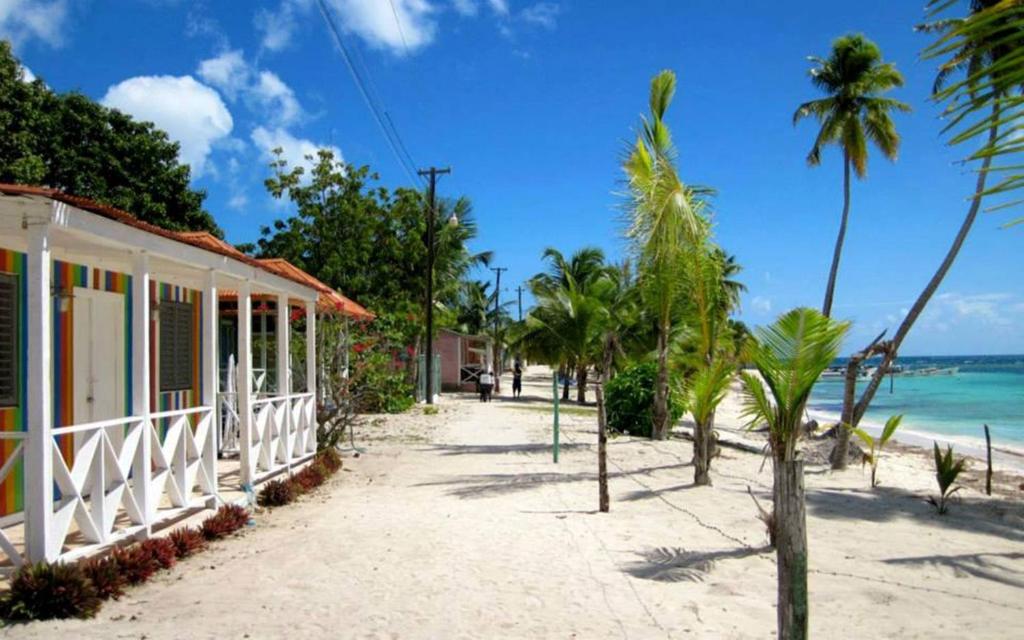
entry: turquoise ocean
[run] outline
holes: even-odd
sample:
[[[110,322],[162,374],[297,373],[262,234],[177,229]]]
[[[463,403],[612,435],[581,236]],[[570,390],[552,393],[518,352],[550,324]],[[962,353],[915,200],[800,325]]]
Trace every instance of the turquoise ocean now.
[[[890,393],[890,377],[886,378],[865,416],[868,423],[883,424],[890,415],[904,414],[902,428],[944,436],[983,438],[982,424],[989,425],[994,444],[1024,446],[1024,355],[992,356],[900,357],[898,363],[906,369],[919,369],[929,367],[947,368],[956,367],[959,371],[954,375],[894,376]],[[841,412],[843,384],[842,379],[824,379],[816,385],[808,406],[811,411],[837,416]],[[858,381],[858,395],[866,382]],[[835,363],[842,366],[846,361],[840,360]],[[878,362],[868,361],[869,366]]]

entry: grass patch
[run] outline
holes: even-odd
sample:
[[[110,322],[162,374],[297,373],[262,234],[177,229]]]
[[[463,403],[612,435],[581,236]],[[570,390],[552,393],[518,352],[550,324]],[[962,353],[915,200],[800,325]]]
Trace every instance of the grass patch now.
[[[592,417],[597,417],[597,411],[596,407],[585,407],[560,405],[559,410],[560,414],[577,415]],[[509,406],[509,408],[516,410],[525,410],[551,414],[553,411],[553,407],[549,405],[542,406],[522,405]]]

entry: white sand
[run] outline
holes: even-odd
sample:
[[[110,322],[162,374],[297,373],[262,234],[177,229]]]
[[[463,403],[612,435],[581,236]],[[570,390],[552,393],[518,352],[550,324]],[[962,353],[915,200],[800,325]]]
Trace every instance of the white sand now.
[[[560,464],[550,461],[550,417],[541,400],[480,404],[469,398],[446,398],[438,415],[409,414],[367,425],[362,434],[363,456],[346,459],[346,470],[317,496],[258,517],[257,527],[194,558],[104,608],[96,620],[33,624],[6,630],[10,637],[41,638],[604,638],[763,638],[775,635],[775,564],[746,487],[770,504],[770,465],[760,471],[761,457],[727,448],[711,468],[715,487],[692,487],[691,445],[684,441],[653,442],[620,438],[610,442],[612,513],[597,514],[595,419],[577,411],[562,413],[564,447]],[[988,498],[968,488],[947,516],[938,517],[922,498],[934,490],[926,456],[894,453],[883,460],[879,473],[883,486],[870,491],[867,473],[856,467],[838,475],[811,466],[807,477],[812,635],[820,638],[919,637],[1020,638],[1024,625],[1024,507],[1018,498]],[[737,426],[735,401],[720,410],[720,425]],[[526,393],[543,394],[551,379],[528,379]]]

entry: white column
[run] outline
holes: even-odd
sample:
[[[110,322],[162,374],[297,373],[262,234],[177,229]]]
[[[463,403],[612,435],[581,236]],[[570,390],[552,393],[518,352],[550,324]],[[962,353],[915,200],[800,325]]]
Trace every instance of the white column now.
[[[238,292],[238,332],[238,348],[237,389],[241,436],[240,441],[241,481],[243,485],[253,485],[256,460],[253,455],[252,381],[251,290],[249,282],[241,282]]]
[[[279,294],[276,301],[277,305],[276,325],[277,393],[278,397],[288,397],[291,393],[290,356],[290,310],[288,302],[288,296]],[[295,440],[291,400],[284,400],[284,424],[280,426],[282,430],[281,439],[284,452],[285,462],[290,467],[293,454],[293,447]]]
[[[48,226],[30,226],[27,258],[28,326],[27,404],[25,408],[27,428],[24,459],[25,511],[25,534],[28,560],[32,562],[56,559],[57,552],[52,525],[53,511],[53,459],[51,361],[51,263]]]
[[[150,421],[151,408],[150,345],[150,314],[151,308],[149,258],[145,251],[135,255],[133,267],[132,285],[132,414],[141,418],[142,431],[133,465],[133,490],[143,518],[139,524],[145,524],[147,536],[156,508],[152,492],[152,445],[153,431]]]
[[[316,410],[317,388],[316,382],[317,366],[316,333],[316,300],[306,301],[306,364],[307,392],[311,394],[312,414],[309,418],[308,433],[306,440],[307,451],[316,451]]]
[[[217,452],[219,444],[220,423],[217,418],[219,414],[219,362],[217,344],[219,321],[219,305],[215,271],[209,270],[206,275],[206,280],[203,293],[202,332],[203,337],[202,350],[202,404],[212,408],[209,430],[204,441],[200,443],[202,450],[202,465],[211,482],[208,492],[216,499],[217,495]]]

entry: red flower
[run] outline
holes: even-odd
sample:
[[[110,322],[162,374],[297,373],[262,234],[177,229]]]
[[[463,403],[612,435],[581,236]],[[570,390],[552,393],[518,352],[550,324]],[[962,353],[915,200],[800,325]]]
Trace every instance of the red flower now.
[[[306,312],[301,308],[294,308],[290,315],[290,321],[294,322],[304,317]]]
[[[367,345],[363,343],[357,343],[353,346],[353,350],[357,353],[362,353],[367,347]]]
[[[406,350],[409,356],[411,356],[415,355],[415,347],[412,345],[408,345],[410,346],[407,346]]]

